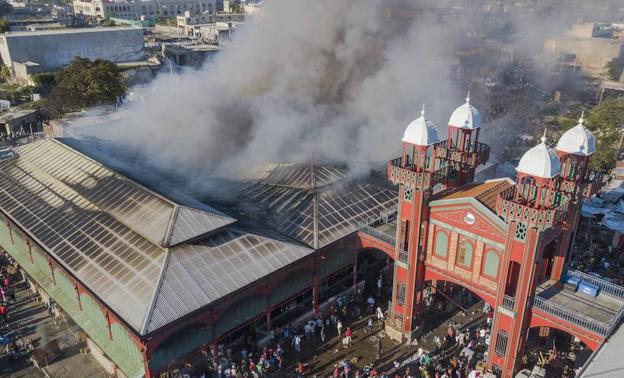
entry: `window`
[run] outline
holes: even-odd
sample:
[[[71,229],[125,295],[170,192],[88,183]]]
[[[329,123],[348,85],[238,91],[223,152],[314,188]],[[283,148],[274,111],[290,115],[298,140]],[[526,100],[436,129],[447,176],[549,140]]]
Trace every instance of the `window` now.
[[[490,277],[494,278],[498,277],[497,276],[499,261],[499,255],[495,250],[490,250],[486,252],[483,267],[483,274]]]
[[[435,238],[434,251],[435,255],[440,257],[445,258],[447,257],[448,245],[448,235],[443,231],[437,231]]]
[[[406,290],[405,285],[401,283],[398,283],[397,286],[397,303],[402,306],[404,305]]]
[[[495,349],[495,353],[500,357],[504,357],[508,341],[508,337],[506,332],[502,331],[498,331],[496,340]]]
[[[405,185],[404,192],[404,199],[407,201],[411,201],[413,196],[412,190],[410,187],[406,186]]]
[[[457,254],[457,259],[456,257],[457,264],[461,265],[465,267],[470,268],[472,264],[472,257],[473,247],[471,243],[463,239],[459,244]]]

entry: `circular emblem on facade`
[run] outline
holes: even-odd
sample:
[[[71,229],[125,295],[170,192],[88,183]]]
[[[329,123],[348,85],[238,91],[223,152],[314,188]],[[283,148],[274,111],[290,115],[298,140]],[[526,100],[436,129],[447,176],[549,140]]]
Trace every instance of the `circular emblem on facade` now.
[[[474,224],[476,221],[476,217],[471,213],[469,212],[465,214],[463,220],[464,218],[464,222],[470,225]]]

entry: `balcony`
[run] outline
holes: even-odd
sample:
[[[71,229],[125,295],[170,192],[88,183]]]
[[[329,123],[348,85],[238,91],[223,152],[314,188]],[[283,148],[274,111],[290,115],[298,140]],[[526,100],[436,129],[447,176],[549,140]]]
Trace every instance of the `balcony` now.
[[[567,204],[554,208],[544,208],[540,209],[513,201],[515,189],[513,186],[499,194],[497,199],[496,210],[497,214],[507,222],[516,221],[524,224],[528,227],[533,227],[542,231],[549,228],[563,225],[567,214]]]
[[[398,260],[403,263],[407,264],[408,262],[408,252],[402,249],[401,248],[399,252],[399,256]]]
[[[402,167],[402,158],[400,157],[390,161],[387,166],[387,174],[390,181],[394,184],[407,184],[418,190],[426,191],[432,188],[437,184],[443,183],[446,179],[447,168],[441,168],[433,172],[424,171],[422,172],[418,172],[408,167]]]
[[[533,302],[533,308],[551,315],[571,324],[604,337],[608,337],[617,326],[624,316],[624,298],[619,298],[605,293],[593,297],[564,288],[561,283],[554,281],[547,281],[538,286]],[[617,287],[606,288],[619,296],[622,288]]]
[[[612,296],[621,300],[624,300],[624,287],[614,284],[608,281],[598,277],[593,276],[589,274],[574,270],[569,269],[566,275],[576,277],[584,281],[597,286],[600,288],[600,293]]]
[[[490,147],[483,143],[476,142],[470,143],[464,151],[459,150],[450,140],[443,140],[433,145],[437,156],[442,159],[462,164],[467,164],[476,166],[485,164],[488,162],[490,153]]]
[[[610,324],[604,323],[570,310],[553,302],[537,296],[533,300],[533,307],[558,318],[604,337],[608,336],[610,329]]]
[[[508,309],[513,311],[514,309],[515,302],[515,298],[511,296],[505,294],[503,298],[502,305],[504,307]]]

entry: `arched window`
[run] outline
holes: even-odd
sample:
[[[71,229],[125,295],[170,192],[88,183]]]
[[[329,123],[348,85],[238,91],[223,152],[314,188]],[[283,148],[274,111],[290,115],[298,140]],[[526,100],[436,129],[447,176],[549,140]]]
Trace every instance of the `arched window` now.
[[[499,261],[499,255],[496,251],[492,250],[488,250],[485,255],[483,267],[483,274],[490,277],[494,278],[498,277],[497,276]]]
[[[448,249],[448,235],[443,231],[437,231],[435,238],[434,251],[435,255],[444,258],[446,258]]]
[[[459,244],[457,254],[456,263],[465,267],[470,268],[472,264],[472,259],[473,247],[471,243],[465,240],[461,240]]]

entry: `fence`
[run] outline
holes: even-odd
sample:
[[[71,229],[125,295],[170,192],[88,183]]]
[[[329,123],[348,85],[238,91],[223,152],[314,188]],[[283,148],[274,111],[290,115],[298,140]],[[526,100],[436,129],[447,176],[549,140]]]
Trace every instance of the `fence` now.
[[[598,277],[593,276],[589,274],[574,270],[568,270],[567,273],[569,275],[581,279],[581,280],[599,287],[601,293],[606,294],[619,299],[624,300],[624,287],[614,284],[608,281]]]
[[[502,306],[513,311],[515,303],[515,298],[505,294],[503,298]]]
[[[590,318],[578,313],[568,310],[553,302],[547,300],[536,295],[533,302],[533,307],[555,316],[568,322],[605,337],[607,337],[613,326],[612,324],[606,324]]]

